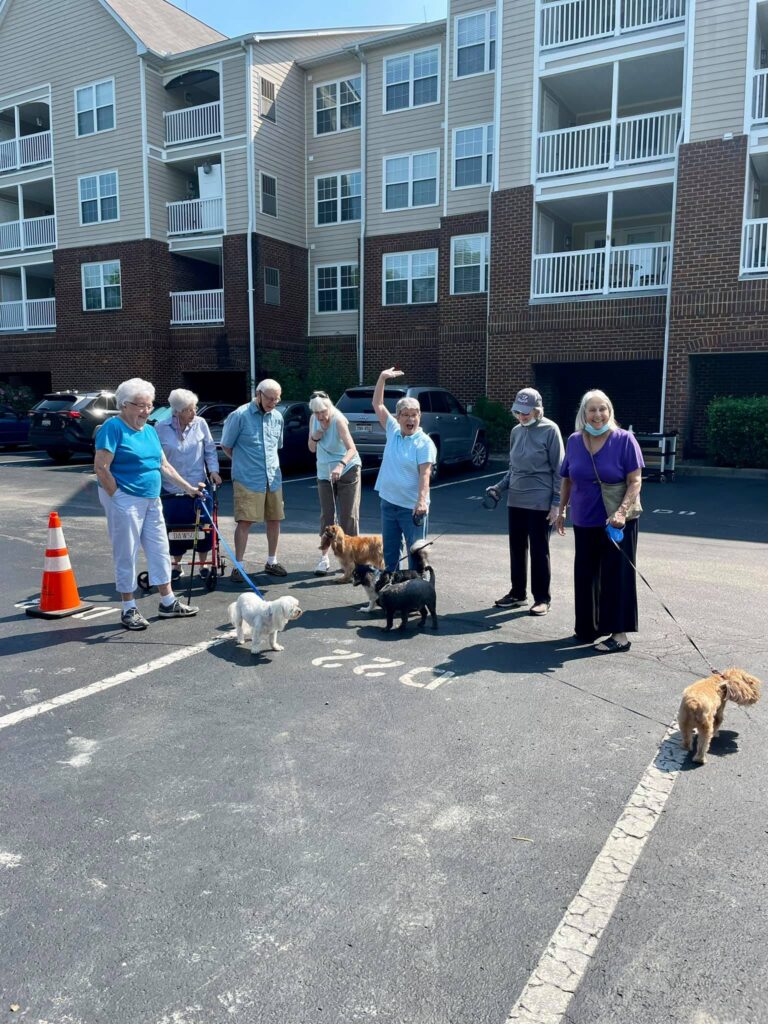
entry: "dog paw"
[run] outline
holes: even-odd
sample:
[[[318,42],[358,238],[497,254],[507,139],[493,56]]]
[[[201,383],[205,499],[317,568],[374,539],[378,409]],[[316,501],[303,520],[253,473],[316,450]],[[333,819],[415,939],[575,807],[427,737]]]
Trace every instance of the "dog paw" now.
[[[274,651],[282,651],[284,650],[284,646],[279,644],[273,644],[271,648]]]

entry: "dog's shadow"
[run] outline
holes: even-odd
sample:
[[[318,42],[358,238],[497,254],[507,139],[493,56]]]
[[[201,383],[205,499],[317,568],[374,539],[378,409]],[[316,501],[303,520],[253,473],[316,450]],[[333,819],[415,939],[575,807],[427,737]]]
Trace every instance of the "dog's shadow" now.
[[[737,740],[739,733],[732,730],[723,729],[711,742],[707,757],[723,758],[738,753],[739,747]],[[698,769],[706,766],[698,763],[693,760],[695,754],[697,739],[694,734],[693,749],[687,753],[686,757],[680,767],[679,771],[689,771]]]
[[[227,640],[227,642],[213,646],[207,651],[210,655],[235,666],[246,668],[265,666],[272,664],[273,660],[280,657],[284,652],[275,651],[265,647],[256,654],[251,652],[250,637],[244,644],[237,644],[234,631],[231,631],[228,625],[221,625],[218,629]]]

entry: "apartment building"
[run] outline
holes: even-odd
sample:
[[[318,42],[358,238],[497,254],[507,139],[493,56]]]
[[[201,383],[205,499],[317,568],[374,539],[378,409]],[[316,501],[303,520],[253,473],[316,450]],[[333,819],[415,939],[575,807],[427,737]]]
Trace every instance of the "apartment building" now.
[[[622,421],[639,429],[679,429],[689,453],[701,449],[705,403],[715,394],[768,391],[768,345],[763,327],[768,271],[768,0],[525,0],[516,4],[452,0],[445,20],[415,25],[261,34],[229,39],[161,0],[6,0],[0,4],[0,377],[43,387],[110,385],[135,372],[164,388],[186,383],[207,397],[239,397],[274,359],[304,367],[310,347],[371,379],[381,365],[401,364],[413,380],[444,384],[469,402],[486,393],[505,402],[520,385],[533,383],[544,393],[548,411],[567,426],[579,393],[593,385],[611,393]]]

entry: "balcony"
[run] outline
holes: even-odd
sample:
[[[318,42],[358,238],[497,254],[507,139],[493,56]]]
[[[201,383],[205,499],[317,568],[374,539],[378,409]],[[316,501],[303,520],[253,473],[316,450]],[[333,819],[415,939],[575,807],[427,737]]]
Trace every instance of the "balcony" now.
[[[35,134],[23,136],[0,142],[0,173],[18,170],[28,166],[49,162],[51,158],[51,131],[44,131]]]
[[[168,235],[176,235],[191,234],[202,232],[222,231],[224,226],[223,213],[223,197],[215,197],[168,203]]]
[[[651,161],[673,158],[680,134],[682,110],[677,109],[619,118],[615,122],[607,121],[541,133],[538,138],[538,175],[545,176],[610,168]]]
[[[172,145],[198,141],[221,136],[221,105],[219,101],[215,101],[170,112],[164,112],[165,132],[165,139],[166,145]]]
[[[644,244],[639,246],[619,246],[570,252],[549,253],[534,256],[532,297],[539,299],[657,290],[667,288],[671,247],[670,242]]]
[[[542,50],[617,36],[630,32],[655,28],[684,19],[686,14],[686,0],[555,0],[540,3],[540,46]]]
[[[56,328],[55,298],[43,298],[39,299],[0,302],[0,331],[21,331]]]
[[[757,273],[768,273],[768,218],[746,220],[743,225],[741,274]]]
[[[222,288],[199,291],[174,292],[170,293],[171,303],[171,325],[195,325],[224,323],[224,293]]]
[[[42,247],[53,247],[56,243],[56,222],[54,216],[45,216],[4,223],[0,223],[0,253],[10,252]]]
[[[752,118],[753,122],[763,122],[768,121],[768,69],[761,69],[753,73],[752,102]]]

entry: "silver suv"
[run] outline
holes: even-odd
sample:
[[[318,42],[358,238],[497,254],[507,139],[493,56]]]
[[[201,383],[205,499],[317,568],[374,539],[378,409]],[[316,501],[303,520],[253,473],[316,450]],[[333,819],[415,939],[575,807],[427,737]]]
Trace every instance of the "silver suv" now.
[[[448,391],[439,387],[390,384],[384,391],[384,403],[393,415],[398,400],[405,396],[416,398],[421,406],[421,428],[433,439],[438,451],[438,461],[435,472],[443,465],[466,463],[479,470],[485,467],[489,454],[484,422],[466,411],[459,401]],[[349,422],[352,437],[364,462],[381,461],[386,439],[372,406],[373,386],[365,386],[347,389],[336,404]]]

